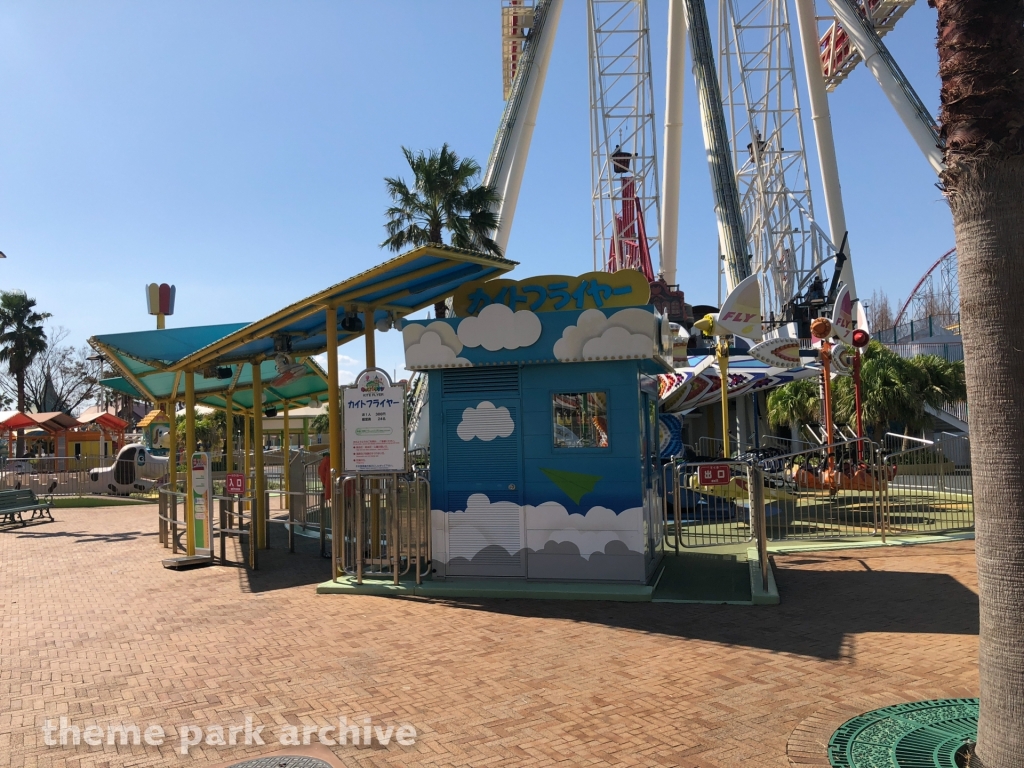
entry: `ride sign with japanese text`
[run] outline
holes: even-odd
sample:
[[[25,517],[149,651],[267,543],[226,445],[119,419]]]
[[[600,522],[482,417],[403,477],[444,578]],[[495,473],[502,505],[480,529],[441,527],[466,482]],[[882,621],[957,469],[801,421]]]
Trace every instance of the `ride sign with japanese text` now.
[[[552,275],[527,278],[520,281],[505,279],[470,282],[460,287],[454,295],[454,308],[457,315],[463,317],[478,314],[485,306],[495,303],[504,304],[514,311],[525,309],[535,312],[541,312],[612,307],[643,306],[650,301],[650,286],[643,274],[635,270],[627,269],[614,272],[592,272],[579,276]]]
[[[379,369],[367,369],[360,374],[353,387],[344,389],[344,442],[345,470],[352,472],[402,472],[406,471],[405,387],[392,383],[386,372]]]

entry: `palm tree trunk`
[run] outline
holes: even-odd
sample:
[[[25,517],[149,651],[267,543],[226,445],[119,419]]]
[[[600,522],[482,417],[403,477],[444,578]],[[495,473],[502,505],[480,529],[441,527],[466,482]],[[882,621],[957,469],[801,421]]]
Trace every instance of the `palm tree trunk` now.
[[[969,407],[971,416],[973,482],[977,537],[976,548],[980,602],[979,666],[981,698],[977,760],[971,764],[994,768],[1017,768],[1024,765],[1024,473],[1024,390],[1024,357],[1017,349],[1024,324],[1024,272],[1024,228],[1021,221],[1021,202],[1024,198],[1024,160],[1017,158],[1010,162],[976,164],[969,178],[960,178],[955,197],[951,196],[959,260],[962,327]]]
[[[430,242],[438,244],[442,244],[442,228],[438,225],[431,225],[430,232]],[[439,319],[445,318],[447,314],[447,305],[445,301],[441,301],[434,304],[435,317]]]
[[[24,371],[15,371],[15,376],[17,392],[17,407],[19,412],[24,413],[26,397],[25,388],[25,375]],[[16,449],[16,457],[22,457],[25,455],[25,434],[23,429],[17,430]]]
[[[979,669],[981,706],[977,744],[972,768],[1019,768],[1024,765],[1024,473],[1024,357],[1021,340],[1024,317],[1024,224],[1021,203],[1024,198],[1024,6],[1020,0],[929,0],[938,9],[940,74],[942,81],[942,123],[947,170],[941,175],[953,216],[958,254],[961,318],[968,400],[971,415],[973,483],[980,610]]]

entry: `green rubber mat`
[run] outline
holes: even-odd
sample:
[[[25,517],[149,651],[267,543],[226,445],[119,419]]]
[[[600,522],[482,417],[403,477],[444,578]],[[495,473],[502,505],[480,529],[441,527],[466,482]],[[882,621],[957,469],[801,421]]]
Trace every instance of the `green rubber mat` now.
[[[867,712],[848,721],[835,732],[829,742],[828,753],[833,768],[956,768],[954,756],[962,745],[977,738],[978,699],[941,699],[897,705]]]
[[[665,556],[662,561],[664,569],[652,596],[652,602],[665,601],[728,603],[750,603],[752,599],[748,563],[734,556],[702,553],[682,553],[678,555],[670,554]]]

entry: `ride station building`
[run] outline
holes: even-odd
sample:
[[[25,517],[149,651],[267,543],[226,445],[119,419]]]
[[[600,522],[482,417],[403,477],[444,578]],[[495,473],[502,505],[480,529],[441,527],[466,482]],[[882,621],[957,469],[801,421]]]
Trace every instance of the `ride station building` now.
[[[403,332],[407,368],[428,373],[430,398],[432,543],[434,578],[479,577],[592,581],[643,584],[650,579],[661,557],[663,526],[658,430],[658,374],[673,371],[668,321],[649,305],[650,287],[641,273],[625,269],[616,273],[594,272],[577,277],[548,276],[516,281],[500,279],[463,285],[454,296],[455,318],[405,322]]]

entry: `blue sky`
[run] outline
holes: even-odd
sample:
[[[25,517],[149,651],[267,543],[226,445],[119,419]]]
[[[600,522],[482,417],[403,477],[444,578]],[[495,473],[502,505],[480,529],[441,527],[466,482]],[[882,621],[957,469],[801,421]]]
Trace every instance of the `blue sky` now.
[[[90,335],[151,328],[142,287],[151,281],[177,284],[177,306],[170,327],[252,320],[382,261],[384,176],[405,173],[400,147],[431,148],[445,143],[485,164],[502,108],[498,0],[239,2],[167,2],[7,2],[0,14],[0,97],[5,117],[0,145],[0,213],[0,289],[25,289],[80,344]],[[954,244],[949,211],[935,186],[936,178],[869,73],[861,66],[830,98],[858,288],[863,297],[882,287],[894,298],[906,294],[931,263]],[[521,264],[514,275],[587,272],[592,260],[585,3],[566,0],[507,255]],[[679,280],[691,303],[714,303],[716,295],[716,231],[692,80],[687,80]],[[937,110],[938,90],[934,11],[918,2],[885,40],[926,104]],[[649,0],[658,120],[662,121],[667,0]],[[378,337],[378,364],[403,374],[400,336],[394,332]],[[362,350],[349,345],[343,370],[360,369]],[[824,222],[824,204],[817,195],[817,217]]]

